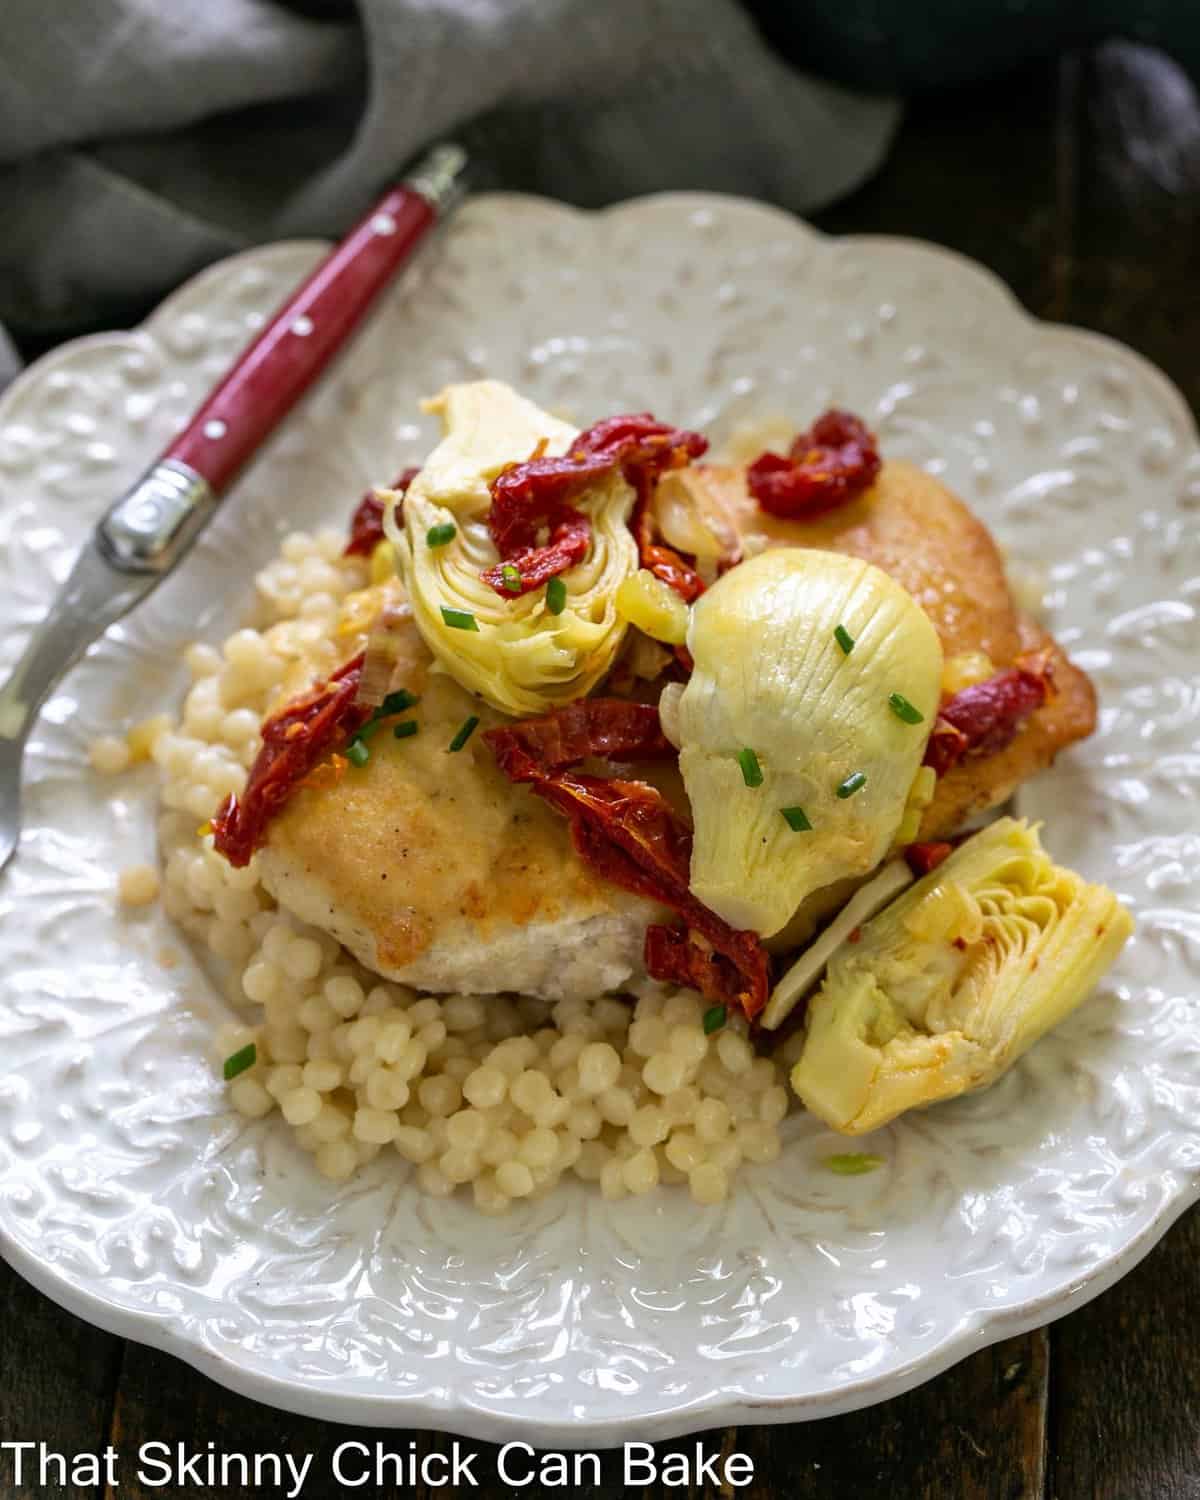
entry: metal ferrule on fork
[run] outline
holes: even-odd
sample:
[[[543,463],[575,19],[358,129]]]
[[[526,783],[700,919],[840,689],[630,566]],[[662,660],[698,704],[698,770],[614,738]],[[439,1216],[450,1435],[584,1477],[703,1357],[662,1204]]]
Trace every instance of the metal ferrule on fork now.
[[[55,610],[38,626],[8,679],[0,687],[0,741],[22,743],[32,719],[58,676],[81,657],[87,646],[181,559],[216,507],[217,499],[208,483],[190,467],[173,459],[156,462],[106,513],[96,528],[93,545],[85,546],[62,591]]]
[[[190,466],[170,458],[154,464],[106,514],[97,529],[97,537],[109,560],[123,571],[165,574],[183,556],[214,510],[218,500],[207,481]]]

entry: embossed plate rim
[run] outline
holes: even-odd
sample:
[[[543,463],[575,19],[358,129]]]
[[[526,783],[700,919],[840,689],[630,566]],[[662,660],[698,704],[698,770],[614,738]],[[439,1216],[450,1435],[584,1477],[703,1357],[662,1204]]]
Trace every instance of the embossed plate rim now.
[[[347,1394],[239,1365],[221,1353],[172,1334],[163,1321],[108,1302],[68,1280],[11,1240],[0,1222],[0,1255],[24,1280],[68,1312],[104,1332],[174,1356],[228,1390],[284,1412],[346,1425],[448,1432],[487,1442],[526,1441],[541,1449],[615,1448],[632,1441],[662,1442],[712,1429],[743,1425],[781,1425],[843,1415],[898,1397],[931,1381],[965,1359],[997,1343],[1037,1329],[1079,1309],[1114,1286],[1144,1259],[1184,1212],[1200,1200],[1200,1186],[1175,1198],[1127,1245],[1066,1288],[1053,1290],[1010,1310],[967,1320],[927,1355],[868,1378],[843,1384],[830,1394],[752,1399],[728,1397],[640,1413],[633,1417],[583,1418],[569,1427],[520,1414],[485,1411],[466,1403],[441,1409],[422,1396]]]

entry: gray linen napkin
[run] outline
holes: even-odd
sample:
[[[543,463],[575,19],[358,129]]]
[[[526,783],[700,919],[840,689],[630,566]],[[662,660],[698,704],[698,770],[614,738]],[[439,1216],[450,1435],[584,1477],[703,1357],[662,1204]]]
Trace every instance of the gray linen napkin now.
[[[848,190],[872,170],[887,147],[899,110],[892,99],[852,93],[794,70],[769,50],[736,0],[361,0],[358,9],[325,0],[4,0],[0,60],[0,325],[39,345],[91,327],[136,320],[173,286],[206,262],[257,241],[294,233],[338,234],[421,146],[451,133],[465,139],[503,184],[590,206],[663,187],[703,187],[755,194],[807,212]],[[0,326],[0,381],[15,368],[15,355]]]

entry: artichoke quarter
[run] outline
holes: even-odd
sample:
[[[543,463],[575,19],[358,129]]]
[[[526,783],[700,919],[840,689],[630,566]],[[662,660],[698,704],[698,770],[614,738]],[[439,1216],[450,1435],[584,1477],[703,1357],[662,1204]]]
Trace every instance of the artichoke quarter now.
[[[491,502],[490,483],[510,464],[526,461],[537,448],[553,457],[566,452],[578,432],[497,381],[486,380],[450,386],[424,406],[441,415],[446,432],[402,498],[386,492],[385,530],[396,547],[398,568],[410,598],[418,629],[443,670],[500,711],[515,716],[540,713],[587,694],[610,669],[627,627],[614,602],[620,585],[638,569],[637,547],[628,526],[636,495],[619,470],[586,489],[573,502],[591,521],[591,540],[586,558],[561,576],[567,599],[558,613],[549,611],[545,588],[511,599],[499,597],[479,576],[498,561],[487,523]],[[431,545],[430,534],[451,529],[450,541]]]
[[[769,937],[784,927],[810,893],[849,877],[867,875],[886,855],[900,824],[938,706],[943,659],[938,634],[911,596],[882,571],[861,559],[814,549],[780,547],[728,570],[693,606],[687,644],[696,666],[688,684],[671,708],[695,830],[690,878],[693,894],[733,926]]]
[[[911,1108],[947,1099],[992,1083],[1037,1040],[1077,1007],[1115,960],[1132,931],[1132,919],[1112,892],[1052,863],[1034,826],[1006,817],[983,829],[863,926],[858,942],[845,944],[832,959],[823,985],[809,1005],[803,1049],[790,1078],[802,1103],[836,1130],[855,1135],[873,1130]]]

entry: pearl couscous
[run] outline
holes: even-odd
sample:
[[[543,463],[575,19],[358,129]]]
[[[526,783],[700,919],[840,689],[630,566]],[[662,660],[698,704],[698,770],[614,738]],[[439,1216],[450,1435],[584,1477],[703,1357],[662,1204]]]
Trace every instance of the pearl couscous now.
[[[336,631],[341,601],[369,581],[365,563],[342,558],[343,535],[330,529],[313,536],[295,532],[257,579],[262,628],[236,630],[219,649],[196,643],[184,655],[192,680],[178,723],[156,718],[136,727],[125,742],[106,738],[91,748],[94,768],[112,774],[148,753],[161,774],[162,901],[169,916],[233,969],[239,1001],[256,1019],[223,1027],[215,1042],[217,1065],[239,1060],[228,1086],[232,1106],[249,1119],[278,1112],[324,1176],[340,1182],[388,1148],[410,1165],[422,1191],[442,1198],[468,1186],[479,1209],[492,1215],[547,1192],[565,1173],[592,1182],[608,1200],[649,1193],[660,1184],[686,1184],[699,1204],[722,1202],[740,1165],[777,1158],[788,1102],[783,1061],[758,1056],[739,1017],[706,1035],[704,1002],[694,993],[645,984],[638,997],[558,1002],[466,995],[426,996],[371,975],[326,934],[301,924],[276,907],[259,880],[255,862],[236,870],[214,851],[206,823],[225,796],[240,791],[259,747],[259,723],[278,694],[338,665],[346,650]],[[153,899],[145,870],[121,878],[122,900]]]
[[[157,900],[160,893],[160,880],[158,872],[152,865],[142,864],[127,868],[121,872],[118,882],[118,895],[122,904],[128,906],[149,906]]]

